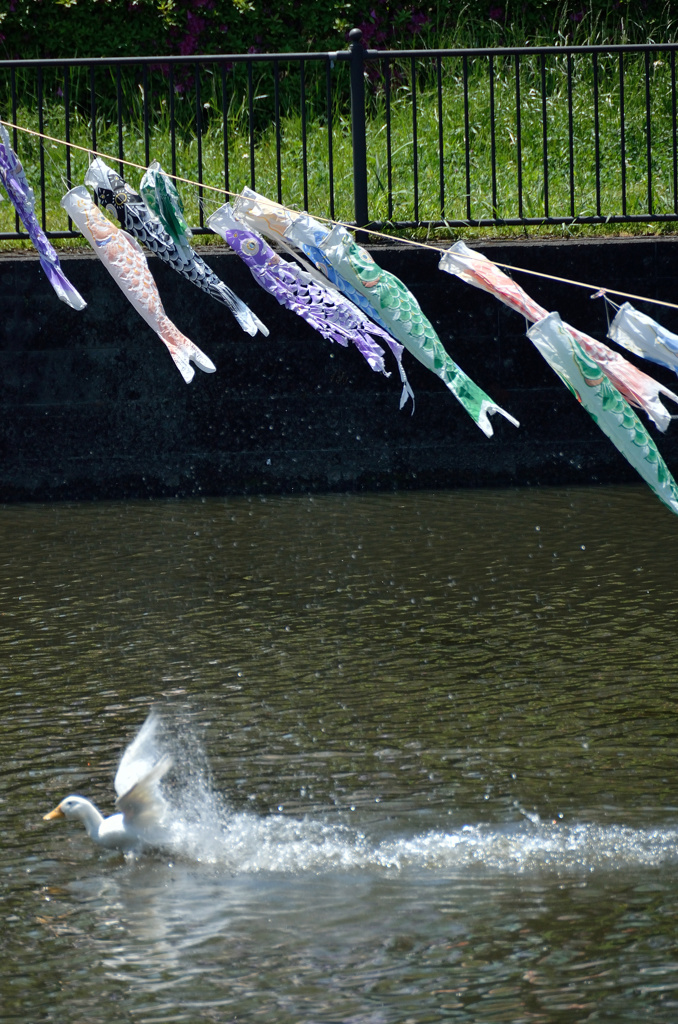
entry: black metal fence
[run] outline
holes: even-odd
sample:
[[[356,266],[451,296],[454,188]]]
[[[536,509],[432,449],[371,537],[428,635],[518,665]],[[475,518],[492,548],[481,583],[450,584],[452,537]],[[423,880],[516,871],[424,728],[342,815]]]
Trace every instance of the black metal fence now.
[[[38,215],[50,237],[76,236],[58,204],[64,190],[81,182],[92,150],[109,156],[132,183],[153,158],[179,179],[190,218],[200,234],[210,209],[247,185],[286,204],[357,225],[400,228],[675,221],[678,217],[678,170],[676,44],[395,51],[364,50],[359,30],[352,30],[349,47],[338,52],[115,58],[0,62],[1,118],[14,124],[13,141],[37,194]],[[0,239],[26,237],[8,204],[0,204]]]

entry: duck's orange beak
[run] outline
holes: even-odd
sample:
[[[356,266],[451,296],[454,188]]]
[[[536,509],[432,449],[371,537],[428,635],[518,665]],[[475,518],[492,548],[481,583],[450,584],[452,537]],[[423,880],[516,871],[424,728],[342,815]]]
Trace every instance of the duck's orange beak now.
[[[43,816],[43,820],[50,820],[62,817],[65,817],[64,813],[61,809],[61,805],[58,805],[55,809],[48,813]]]

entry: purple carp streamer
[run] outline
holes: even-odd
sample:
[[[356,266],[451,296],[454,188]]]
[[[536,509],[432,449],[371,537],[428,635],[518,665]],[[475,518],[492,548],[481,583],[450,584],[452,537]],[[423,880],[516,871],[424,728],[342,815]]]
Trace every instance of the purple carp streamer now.
[[[8,133],[4,125],[0,124],[0,178],[9,198],[21,219],[32,242],[39,254],[41,265],[58,298],[75,310],[85,309],[86,302],[63,273],[56,251],[47,238],[35,215],[35,199],[33,191],[26,178],[21,162],[11,146]]]
[[[158,335],[168,349],[176,365],[187,383],[192,380],[195,372],[189,362],[193,362],[202,370],[209,373],[214,372],[216,368],[210,359],[189,339],[182,334],[165,313],[159,294],[142,249],[138,242],[107,219],[94,204],[86,188],[79,186],[69,191],[60,203],[88,241],[101,261],[134,307]]]
[[[337,292],[326,287],[296,264],[279,257],[260,235],[235,218],[230,204],[224,204],[207,219],[208,226],[221,236],[247,265],[256,281],[282,305],[299,315],[324,337],[345,347],[352,341],[373,370],[389,376],[384,364],[384,351],[372,336],[380,333],[379,328],[361,314],[356,307]]]
[[[321,271],[335,286],[430,370],[439,376],[488,438],[494,433],[489,416],[498,412],[517,427],[518,421],[490,399],[457,365],[444,349],[435,331],[412,294],[397,277],[379,268],[367,252],[356,244],[351,234],[339,224],[331,231],[305,214],[295,213],[246,188],[234,205],[236,214],[252,226],[287,246],[293,245],[312,261],[316,272]],[[404,388],[401,397],[401,409],[412,391],[401,369]]]
[[[336,273],[317,246],[314,238],[325,238],[328,228],[303,213],[298,213],[268,199],[246,186],[233,204],[233,213],[237,219],[259,234],[271,238],[296,257],[316,280],[344,296],[361,318],[362,328],[375,335],[389,347],[395,358],[403,387],[400,402],[401,410],[410,398],[414,413],[414,394],[408,380],[402,361],[404,347],[390,331],[388,325],[380,318],[372,305],[355,289]]]

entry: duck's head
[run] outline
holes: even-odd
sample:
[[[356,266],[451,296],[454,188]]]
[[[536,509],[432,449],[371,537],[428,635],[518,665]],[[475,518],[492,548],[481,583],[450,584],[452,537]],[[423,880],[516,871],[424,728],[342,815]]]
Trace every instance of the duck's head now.
[[[55,809],[43,816],[43,820],[51,820],[63,817],[71,819],[86,820],[91,813],[93,806],[90,801],[82,797],[75,795],[69,795],[60,802]]]

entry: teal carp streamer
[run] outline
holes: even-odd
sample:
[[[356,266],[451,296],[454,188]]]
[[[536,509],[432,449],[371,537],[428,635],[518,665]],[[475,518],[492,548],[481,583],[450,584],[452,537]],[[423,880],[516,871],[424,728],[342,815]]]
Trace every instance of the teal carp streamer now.
[[[528,329],[527,335],[544,358],[609,439],[665,505],[678,515],[678,486],[647,430],[625,399],[603,372],[597,363],[589,356],[564,325],[558,313],[552,312]]]
[[[140,183],[139,192],[150,211],[158,218],[165,229],[179,247],[190,247],[192,232],[185,218],[183,203],[179,193],[170,177],[165,173],[158,162],[154,161],[149,166]]]
[[[445,350],[435,330],[412,293],[396,276],[378,266],[367,251],[357,244],[348,230],[342,226],[335,226],[319,246],[337,272],[368,300],[391,332],[419,361],[443,381],[474,421],[489,438],[494,434],[489,416],[497,412],[518,427],[518,421],[493,401],[456,363]]]

